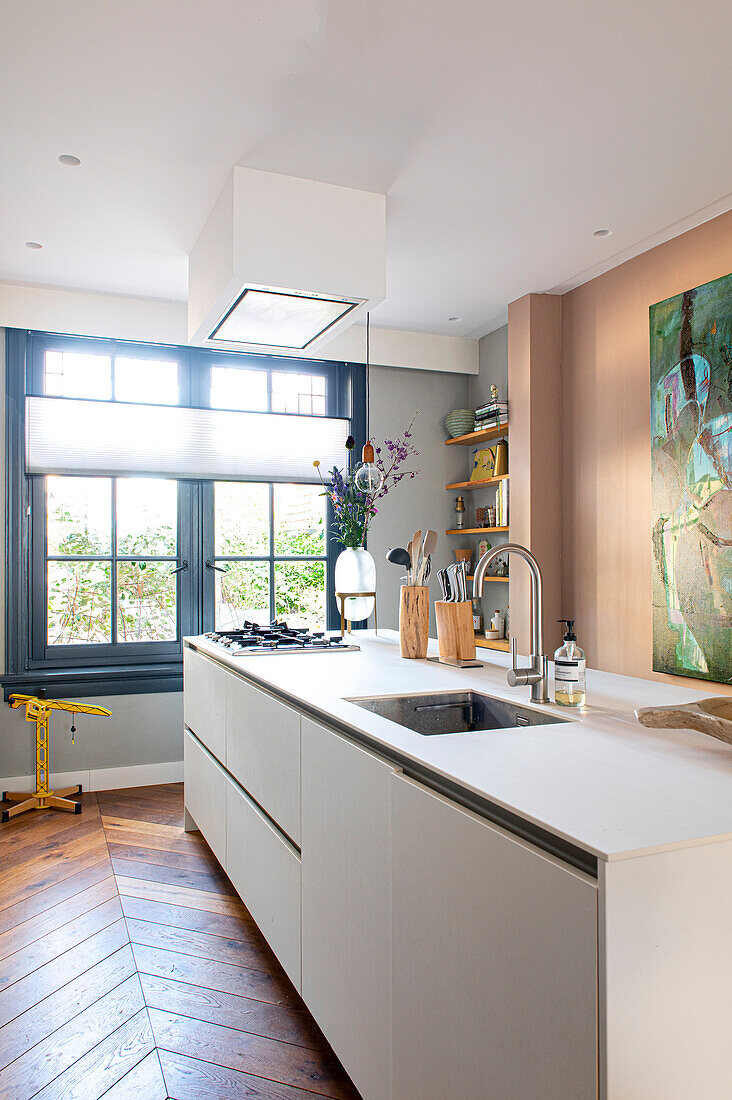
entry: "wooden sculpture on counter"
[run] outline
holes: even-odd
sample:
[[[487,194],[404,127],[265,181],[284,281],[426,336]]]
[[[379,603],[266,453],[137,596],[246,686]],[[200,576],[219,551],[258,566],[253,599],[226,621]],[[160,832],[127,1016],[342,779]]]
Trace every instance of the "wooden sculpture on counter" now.
[[[692,703],[678,705],[641,708],[636,711],[636,717],[641,724],[647,727],[665,729],[690,729],[707,734],[732,745],[732,698],[715,696]]]
[[[400,591],[399,630],[400,634],[400,650],[402,658],[423,658],[427,657],[429,628],[430,594],[429,586],[423,585],[402,585]]]

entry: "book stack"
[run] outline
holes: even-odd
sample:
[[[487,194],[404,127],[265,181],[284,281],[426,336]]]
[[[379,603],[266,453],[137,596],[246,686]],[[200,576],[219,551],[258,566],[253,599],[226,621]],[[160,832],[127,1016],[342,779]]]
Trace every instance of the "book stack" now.
[[[508,496],[509,490],[509,485],[508,481],[503,481],[498,484],[496,494],[496,526],[500,527],[505,526],[509,526],[509,500]]]
[[[477,408],[475,412],[475,431],[505,423],[506,423],[508,418],[508,402],[492,401]]]

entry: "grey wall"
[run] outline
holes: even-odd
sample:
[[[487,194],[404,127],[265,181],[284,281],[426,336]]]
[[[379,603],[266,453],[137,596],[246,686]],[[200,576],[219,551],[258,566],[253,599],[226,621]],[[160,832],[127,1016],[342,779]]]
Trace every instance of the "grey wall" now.
[[[394,628],[398,626],[399,594],[401,569],[386,562],[385,555],[389,547],[405,545],[417,529],[433,528],[439,534],[430,588],[432,602],[440,597],[436,576],[437,569],[455,560],[453,550],[461,540],[445,535],[445,530],[453,526],[454,493],[445,492],[445,484],[465,479],[466,459],[465,447],[445,447],[444,417],[451,409],[465,407],[468,399],[468,378],[457,374],[373,366],[371,374],[371,430],[373,439],[378,442],[398,435],[406,428],[413,413],[419,410],[414,429],[414,441],[420,456],[415,463],[420,469],[420,475],[413,480],[405,479],[382,503],[369,533],[368,548],[376,560],[379,624]],[[431,612],[431,635],[435,635],[434,618]]]
[[[479,374],[469,378],[469,406],[475,408],[490,399],[490,388],[493,383],[497,386],[500,400],[506,400],[508,393],[508,324],[484,336],[479,342]]]
[[[182,760],[182,741],[183,717],[181,692],[94,697],[88,701],[112,711],[112,718],[76,716],[77,731],[72,745],[69,731],[71,716],[62,712],[55,714],[50,722],[50,756],[52,772],[65,772],[178,761]],[[23,710],[14,711],[0,703],[0,777],[32,775],[35,767],[35,726],[25,721]]]

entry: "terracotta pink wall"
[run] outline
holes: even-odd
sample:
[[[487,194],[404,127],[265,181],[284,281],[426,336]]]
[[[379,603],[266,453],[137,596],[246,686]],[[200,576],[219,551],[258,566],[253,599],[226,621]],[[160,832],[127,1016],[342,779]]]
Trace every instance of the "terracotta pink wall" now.
[[[732,213],[728,213],[632,260],[562,297],[562,589],[565,614],[574,615],[591,667],[732,694],[732,689],[700,681],[654,674],[652,666],[649,329],[648,306],[732,271]]]

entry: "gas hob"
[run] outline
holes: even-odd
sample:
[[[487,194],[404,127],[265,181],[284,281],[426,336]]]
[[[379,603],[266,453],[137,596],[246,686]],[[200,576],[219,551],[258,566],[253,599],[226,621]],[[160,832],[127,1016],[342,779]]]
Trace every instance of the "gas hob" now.
[[[273,622],[268,627],[246,621],[240,629],[210,632],[204,635],[207,640],[236,656],[267,655],[287,653],[358,651],[360,647],[343,641],[339,634],[331,635],[324,632],[311,632],[304,628],[289,627],[284,622]]]

